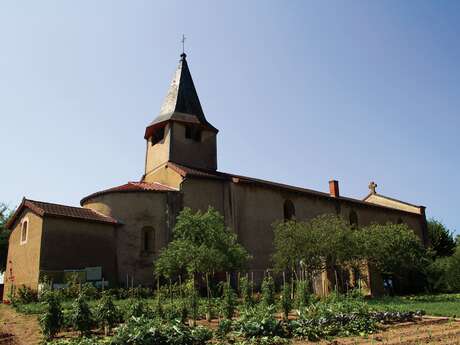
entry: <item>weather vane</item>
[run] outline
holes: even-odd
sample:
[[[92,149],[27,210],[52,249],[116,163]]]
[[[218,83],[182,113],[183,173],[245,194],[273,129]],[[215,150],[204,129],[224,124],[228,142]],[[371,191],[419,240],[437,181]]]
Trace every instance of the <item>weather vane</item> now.
[[[182,45],[182,54],[185,54],[185,42],[186,38],[184,34],[183,33],[181,41]]]

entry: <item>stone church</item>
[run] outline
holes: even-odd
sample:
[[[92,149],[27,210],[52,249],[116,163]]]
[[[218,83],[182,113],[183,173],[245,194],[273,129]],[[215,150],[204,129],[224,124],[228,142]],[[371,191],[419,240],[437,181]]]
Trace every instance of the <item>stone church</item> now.
[[[374,183],[369,184],[370,192],[362,201],[340,195],[338,181],[329,181],[329,193],[217,171],[217,130],[205,117],[187,63],[186,54],[182,54],[165,99],[158,115],[146,128],[144,138],[146,142],[145,172],[140,180],[93,193],[83,198],[80,208],[24,199],[6,226],[13,231],[10,236],[4,291],[9,292],[12,286],[26,285],[37,290],[42,276],[50,277],[57,286],[64,283],[66,275],[76,271],[87,281],[114,286],[150,286],[154,284],[152,264],[160,251],[170,240],[176,217],[183,207],[205,210],[211,205],[223,215],[227,224],[237,235],[240,243],[253,255],[249,270],[261,274],[271,266],[270,258],[273,250],[273,223],[278,220],[295,218],[304,220],[326,213],[334,213],[361,227],[371,223],[404,222],[426,243],[426,220],[424,208],[378,194]],[[383,282],[377,275],[368,275],[366,283],[371,291],[378,292]],[[316,288],[318,293],[327,293],[328,279],[322,279],[321,286]]]

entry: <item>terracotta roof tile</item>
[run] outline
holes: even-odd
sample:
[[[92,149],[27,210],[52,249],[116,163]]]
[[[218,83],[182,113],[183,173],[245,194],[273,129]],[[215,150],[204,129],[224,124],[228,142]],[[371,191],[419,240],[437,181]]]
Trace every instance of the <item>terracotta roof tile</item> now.
[[[86,208],[63,205],[39,201],[31,200],[24,198],[22,202],[8,222],[6,226],[8,228],[12,226],[22,211],[26,208],[30,209],[33,212],[40,216],[64,217],[83,220],[113,224],[118,224],[117,220],[111,217],[106,216],[94,210]]]
[[[145,192],[151,191],[162,192],[177,191],[177,189],[155,182],[154,183],[140,182],[128,182],[128,183],[100,191],[94,193],[90,195],[83,198],[80,203],[82,204],[88,200],[95,197],[109,193],[118,192]]]

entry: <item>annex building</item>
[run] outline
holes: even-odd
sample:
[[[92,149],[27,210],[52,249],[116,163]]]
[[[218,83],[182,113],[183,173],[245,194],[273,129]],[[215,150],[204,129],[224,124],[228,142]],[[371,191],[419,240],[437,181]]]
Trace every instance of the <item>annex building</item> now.
[[[170,240],[176,217],[184,207],[205,210],[211,205],[223,215],[229,228],[236,233],[240,242],[253,257],[249,267],[260,279],[267,268],[271,267],[270,259],[273,249],[273,223],[278,220],[295,218],[303,220],[327,213],[337,214],[354,224],[362,226],[372,223],[404,222],[427,244],[425,208],[377,194],[374,182],[369,185],[370,193],[362,200],[340,196],[338,181],[330,181],[328,193],[218,171],[216,142],[218,131],[205,117],[187,63],[186,54],[182,54],[165,99],[158,115],[146,128],[144,136],[146,143],[145,172],[140,180],[93,193],[83,198],[80,208],[24,199],[6,226],[12,231],[9,241],[7,268],[5,275],[5,292],[10,291],[12,285],[26,285],[37,290],[41,277],[47,275],[57,286],[64,283],[68,272],[77,271],[87,280],[97,284],[154,286],[152,264],[160,251]],[[372,293],[378,293],[383,285],[378,273],[369,273],[363,282]],[[331,286],[326,273],[315,285],[316,293],[326,294]]]

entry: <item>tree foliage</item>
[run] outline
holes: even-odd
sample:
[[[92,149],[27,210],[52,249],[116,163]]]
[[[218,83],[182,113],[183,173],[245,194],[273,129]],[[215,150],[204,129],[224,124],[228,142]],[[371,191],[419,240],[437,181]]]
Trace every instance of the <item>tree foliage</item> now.
[[[367,262],[377,269],[380,273],[391,275],[396,275],[404,271],[422,269],[426,263],[426,251],[417,235],[406,224],[398,224],[389,223],[385,224],[373,224],[361,230],[359,237],[362,243],[362,251]]]
[[[11,215],[11,212],[8,207],[4,204],[0,203],[0,273],[4,272],[6,269],[7,254],[8,248],[8,243],[10,232],[5,226],[7,221]]]
[[[179,273],[184,272],[194,276],[197,273],[207,273],[236,270],[242,269],[247,263],[250,257],[246,250],[241,245],[237,243],[237,238],[235,234],[225,226],[224,219],[216,210],[211,207],[205,212],[197,211],[195,214],[190,208],[185,208],[178,216],[176,225],[173,231],[173,239],[168,245],[160,254],[155,263],[155,273],[169,278]]]
[[[416,234],[404,224],[373,224],[359,230],[351,226],[339,216],[325,214],[304,222],[281,222],[276,224],[274,230],[275,236],[274,243],[275,251],[273,258],[276,270],[306,271],[306,278],[310,278],[324,270],[335,272],[335,283],[337,289],[339,282],[339,273],[343,267],[359,267],[366,261],[380,272],[385,274],[396,275],[404,270],[411,270],[421,268],[426,261],[425,249]]]
[[[454,238],[453,233],[447,229],[443,223],[432,218],[427,221],[428,231],[428,236],[430,244],[430,247],[433,251],[435,257],[445,257],[453,255],[455,251],[456,247],[456,242]]]

